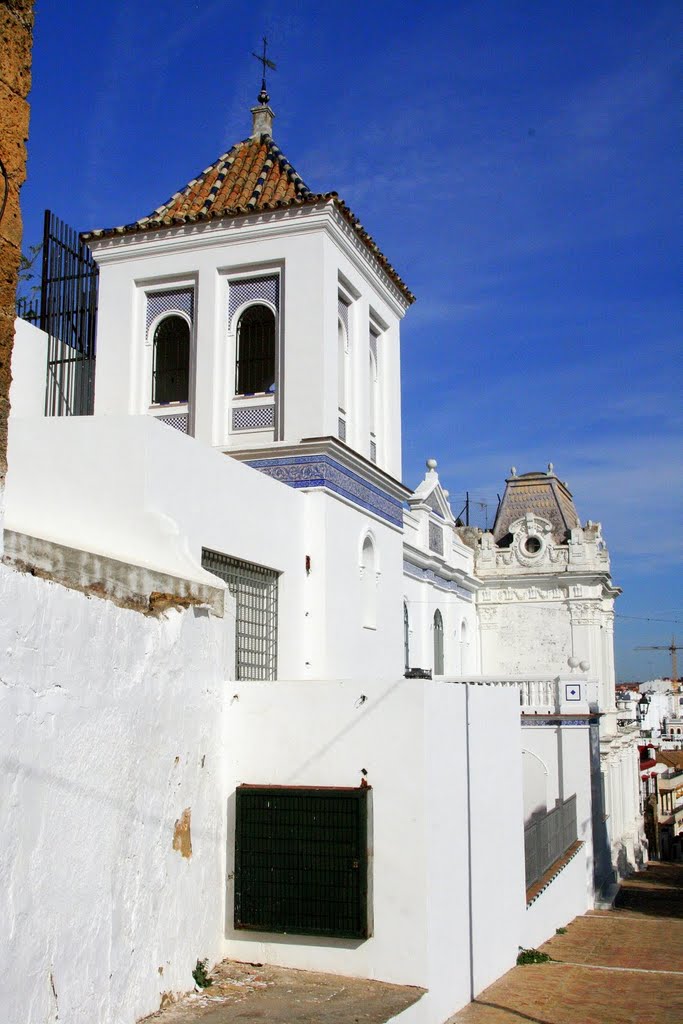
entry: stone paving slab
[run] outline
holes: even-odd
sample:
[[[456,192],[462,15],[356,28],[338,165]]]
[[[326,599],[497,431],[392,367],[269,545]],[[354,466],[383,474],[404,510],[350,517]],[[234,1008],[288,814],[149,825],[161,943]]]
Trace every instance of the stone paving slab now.
[[[553,958],[553,962],[517,967],[487,989],[474,1002],[454,1016],[448,1024],[632,1024],[676,1024],[683,1019],[683,864],[655,864],[623,884],[613,911],[593,911],[571,922],[565,934],[555,936],[541,948]]]
[[[424,994],[422,989],[388,984],[360,979],[260,965],[251,965],[225,960],[210,973],[214,984],[200,993],[194,993],[144,1019],[138,1024],[324,1024],[383,1024],[418,1000]]]

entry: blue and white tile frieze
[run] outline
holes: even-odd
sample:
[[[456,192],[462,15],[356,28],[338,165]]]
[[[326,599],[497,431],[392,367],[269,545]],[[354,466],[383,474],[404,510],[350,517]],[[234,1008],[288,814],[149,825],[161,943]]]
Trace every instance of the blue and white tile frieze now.
[[[352,502],[357,506],[373,513],[395,526],[403,526],[403,507],[401,502],[328,456],[311,455],[307,456],[252,460],[248,462],[250,466],[296,489],[327,488]]]

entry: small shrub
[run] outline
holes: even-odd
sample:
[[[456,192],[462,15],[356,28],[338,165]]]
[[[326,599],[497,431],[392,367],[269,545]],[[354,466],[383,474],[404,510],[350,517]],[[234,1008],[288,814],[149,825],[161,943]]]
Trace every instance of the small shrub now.
[[[556,929],[556,934],[559,935],[563,935],[567,933],[567,928],[565,927],[560,927]]]
[[[198,960],[195,968],[192,972],[193,978],[198,988],[205,988],[210,987],[213,983],[212,979],[208,976],[207,968],[208,964],[208,958],[202,961]]]
[[[539,964],[549,962],[552,958],[547,954],[535,949],[522,949],[517,957],[517,965]]]

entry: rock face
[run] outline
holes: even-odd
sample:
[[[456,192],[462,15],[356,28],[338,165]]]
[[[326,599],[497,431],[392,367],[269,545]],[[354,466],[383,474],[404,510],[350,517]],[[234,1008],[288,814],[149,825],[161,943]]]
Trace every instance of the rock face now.
[[[26,98],[31,84],[31,56],[33,21],[33,0],[4,0],[0,5],[0,160],[3,164],[0,168],[0,496],[3,490],[6,467],[7,425],[9,410],[10,365],[14,333],[15,301],[21,250],[22,224],[18,195],[26,176],[26,141],[28,136],[29,106]]]

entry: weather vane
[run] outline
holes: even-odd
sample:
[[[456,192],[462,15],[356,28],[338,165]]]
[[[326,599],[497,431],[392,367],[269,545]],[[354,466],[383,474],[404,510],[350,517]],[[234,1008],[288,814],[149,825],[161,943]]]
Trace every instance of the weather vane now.
[[[268,103],[270,98],[266,89],[266,68],[276,71],[276,64],[267,57],[267,39],[264,35],[263,40],[263,51],[262,56],[252,52],[252,54],[262,65],[262,81],[261,90],[258,97],[259,102],[265,105]]]

